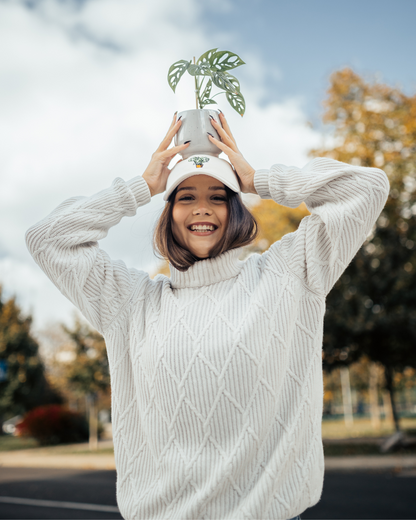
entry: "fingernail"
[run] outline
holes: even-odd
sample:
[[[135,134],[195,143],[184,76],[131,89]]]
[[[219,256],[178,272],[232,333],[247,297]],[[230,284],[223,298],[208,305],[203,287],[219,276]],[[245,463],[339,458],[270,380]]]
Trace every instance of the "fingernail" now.
[[[215,121],[214,117],[211,115],[208,116],[212,119],[210,120],[214,120]]]
[[[175,115],[179,112],[177,111],[173,114]]]
[[[214,137],[211,133],[207,132],[207,134],[214,138]]]
[[[221,110],[219,108],[218,111],[222,114],[223,114]]]
[[[192,140],[187,140],[189,141],[184,142],[184,144],[190,143],[191,141]]]
[[[182,114],[178,119],[177,121],[178,121],[182,118]]]

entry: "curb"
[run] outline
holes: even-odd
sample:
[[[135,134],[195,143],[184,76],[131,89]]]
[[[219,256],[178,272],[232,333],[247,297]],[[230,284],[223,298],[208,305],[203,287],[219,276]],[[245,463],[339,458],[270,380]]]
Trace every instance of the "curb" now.
[[[33,455],[25,454],[25,456],[18,456],[14,453],[0,453],[0,467],[8,468],[6,467],[47,468],[86,469],[115,470],[115,461],[114,456],[109,454],[97,455],[94,454],[90,455],[71,454],[65,455]]]

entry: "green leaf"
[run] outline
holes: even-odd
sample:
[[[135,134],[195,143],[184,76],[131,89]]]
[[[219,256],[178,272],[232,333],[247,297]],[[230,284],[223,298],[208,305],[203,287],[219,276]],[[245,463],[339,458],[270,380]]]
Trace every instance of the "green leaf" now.
[[[211,70],[214,70],[224,72],[245,64],[238,55],[234,54],[229,51],[219,51],[212,55],[209,60]]]
[[[233,84],[227,77],[223,72],[214,72],[212,78],[212,80],[217,87],[231,93],[238,93],[238,92]]]
[[[204,101],[205,97],[207,99],[210,97],[212,88],[212,81],[213,80],[209,79],[203,92],[199,99],[202,101]]]
[[[172,65],[169,69],[168,74],[168,82],[174,93],[180,79],[189,67],[191,65],[191,61],[179,60]]]
[[[243,96],[239,91],[237,94],[233,94],[228,92],[227,91],[226,96],[231,106],[242,116],[244,115],[245,111],[245,101]]]
[[[207,98],[208,99],[204,99],[206,100],[200,102],[201,107],[202,107],[208,104],[217,104],[217,102],[215,100]]]
[[[190,75],[195,76],[202,75],[207,76],[211,76],[211,71],[205,65],[201,66],[195,64],[191,64],[188,68],[188,71]]]
[[[223,73],[229,81],[233,84],[234,88],[238,91],[240,91],[240,84],[237,78],[233,76],[229,73],[227,72],[223,72]]]
[[[197,65],[204,65],[209,68],[211,68],[211,60],[217,50],[217,48],[209,50],[200,56],[197,61]]]

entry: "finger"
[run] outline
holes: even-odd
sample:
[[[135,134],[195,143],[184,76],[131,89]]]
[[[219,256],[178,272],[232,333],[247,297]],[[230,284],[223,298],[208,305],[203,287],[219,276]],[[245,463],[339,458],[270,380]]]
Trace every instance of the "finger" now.
[[[223,142],[208,134],[208,137],[211,142],[212,142],[225,153],[229,156],[230,155],[232,155],[238,153],[229,146]]]
[[[167,157],[172,156],[172,157],[181,151],[186,148],[190,145],[190,142],[188,142],[188,143],[176,146],[162,152],[161,151],[161,156],[163,157]]]
[[[166,150],[166,149],[170,144],[174,136],[183,122],[180,118],[177,122],[173,121],[165,137],[160,144],[156,152],[160,152]],[[176,114],[175,117],[176,119]]]
[[[225,129],[214,120],[210,120],[217,132],[220,136],[223,142],[226,141],[232,149],[236,152],[238,152],[238,148],[236,143],[228,134]]]
[[[236,144],[236,141],[232,133],[224,114],[221,111],[219,116],[221,123],[223,127],[227,133]]]

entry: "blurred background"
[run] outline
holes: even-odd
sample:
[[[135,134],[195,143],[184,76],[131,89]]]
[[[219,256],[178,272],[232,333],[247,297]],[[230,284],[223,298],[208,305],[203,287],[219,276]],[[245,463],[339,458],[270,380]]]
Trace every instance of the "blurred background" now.
[[[5,469],[0,480],[0,518],[117,518],[111,422],[111,390],[104,339],[89,326],[35,264],[25,247],[24,232],[69,196],[90,195],[109,186],[116,176],[127,180],[142,174],[168,129],[174,112],[195,108],[194,81],[185,73],[174,94],[167,81],[168,68],[177,60],[190,60],[213,48],[234,52],[246,63],[230,72],[239,79],[247,107],[243,118],[229,105],[224,94],[214,98],[227,118],[242,154],[256,170],[280,163],[302,167],[314,156],[327,156],[352,164],[381,167],[388,175],[391,187],[389,199],[370,235],[327,298],[322,360],[324,373],[324,413],[322,425],[327,471],[323,499],[302,518],[416,518],[411,488],[416,482],[416,107],[415,31],[416,3],[411,0],[351,2],[256,0],[167,1],[121,0],[0,0],[0,432],[0,463]],[[168,266],[153,254],[151,242],[154,227],[165,203],[158,194],[132,218],[123,220],[100,244],[112,257],[151,274],[169,273]],[[263,251],[286,233],[296,230],[301,219],[309,213],[304,204],[293,210],[249,194],[243,199],[259,221],[261,233],[257,241],[245,250],[244,256]],[[110,509],[65,509],[61,504],[68,501],[68,488],[79,503],[104,505]],[[89,486],[75,487],[87,469]],[[57,502],[49,505],[23,502],[41,498]]]

